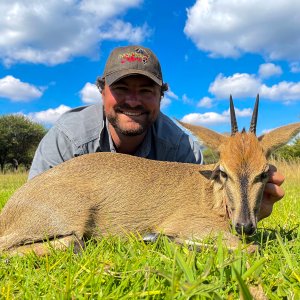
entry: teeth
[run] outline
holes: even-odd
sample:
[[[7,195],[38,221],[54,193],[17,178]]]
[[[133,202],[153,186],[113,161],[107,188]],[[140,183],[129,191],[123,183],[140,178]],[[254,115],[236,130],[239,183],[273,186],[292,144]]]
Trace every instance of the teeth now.
[[[123,112],[123,114],[130,116],[138,116],[142,114],[142,113],[128,112]]]

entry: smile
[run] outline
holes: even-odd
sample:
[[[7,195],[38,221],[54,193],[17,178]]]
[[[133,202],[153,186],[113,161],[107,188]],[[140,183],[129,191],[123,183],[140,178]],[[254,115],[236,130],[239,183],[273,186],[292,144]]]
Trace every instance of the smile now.
[[[129,116],[139,116],[145,113],[141,112],[136,112],[122,111],[121,113],[126,115]]]

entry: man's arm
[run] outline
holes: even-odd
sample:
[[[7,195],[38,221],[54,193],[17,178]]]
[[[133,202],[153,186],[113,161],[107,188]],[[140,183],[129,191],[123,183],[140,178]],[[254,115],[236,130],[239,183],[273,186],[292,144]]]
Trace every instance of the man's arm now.
[[[196,140],[196,138],[191,136],[185,133],[182,137],[177,153],[175,161],[180,162],[190,163],[203,164],[203,157],[202,152],[203,148],[201,144]]]
[[[64,133],[55,126],[48,131],[48,132],[41,141],[35,153],[29,173],[28,179],[31,179],[41,173],[65,161],[74,157],[74,148],[72,143]]]

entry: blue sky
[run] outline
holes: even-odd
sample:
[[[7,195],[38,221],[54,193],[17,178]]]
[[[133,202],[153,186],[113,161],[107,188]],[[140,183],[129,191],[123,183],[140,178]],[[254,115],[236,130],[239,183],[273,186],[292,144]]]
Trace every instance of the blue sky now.
[[[170,90],[161,103],[162,111],[168,115],[184,121],[209,127],[220,132],[230,131],[228,115],[229,95],[232,94],[236,106],[239,126],[248,128],[256,94],[260,94],[261,102],[258,123],[258,133],[263,132],[288,123],[300,121],[300,0],[251,1],[245,0],[175,0],[171,1],[129,0],[53,0],[49,1],[29,0],[1,0],[0,7],[2,14],[0,21],[0,114],[21,113],[49,127],[62,113],[71,108],[101,101],[99,93],[94,85],[97,76],[101,76],[107,56],[114,47],[131,44],[139,44],[151,48],[161,61],[164,79],[169,84]]]

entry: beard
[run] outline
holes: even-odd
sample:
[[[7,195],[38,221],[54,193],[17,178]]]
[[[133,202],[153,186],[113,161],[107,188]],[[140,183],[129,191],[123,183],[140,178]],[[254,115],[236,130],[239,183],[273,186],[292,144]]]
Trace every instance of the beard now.
[[[123,107],[116,107],[113,112],[114,113],[108,113],[106,116],[109,122],[118,133],[120,133],[125,136],[138,136],[146,132],[151,126],[154,122],[155,120],[152,119],[149,112],[145,111],[143,107],[139,107],[135,108],[136,112],[142,112],[142,114],[143,118],[138,118],[132,117],[132,121],[127,120],[127,121],[122,120],[123,110],[130,108],[125,105],[121,106]],[[134,111],[131,107],[129,111],[134,112]],[[130,118],[130,116],[126,117]]]

